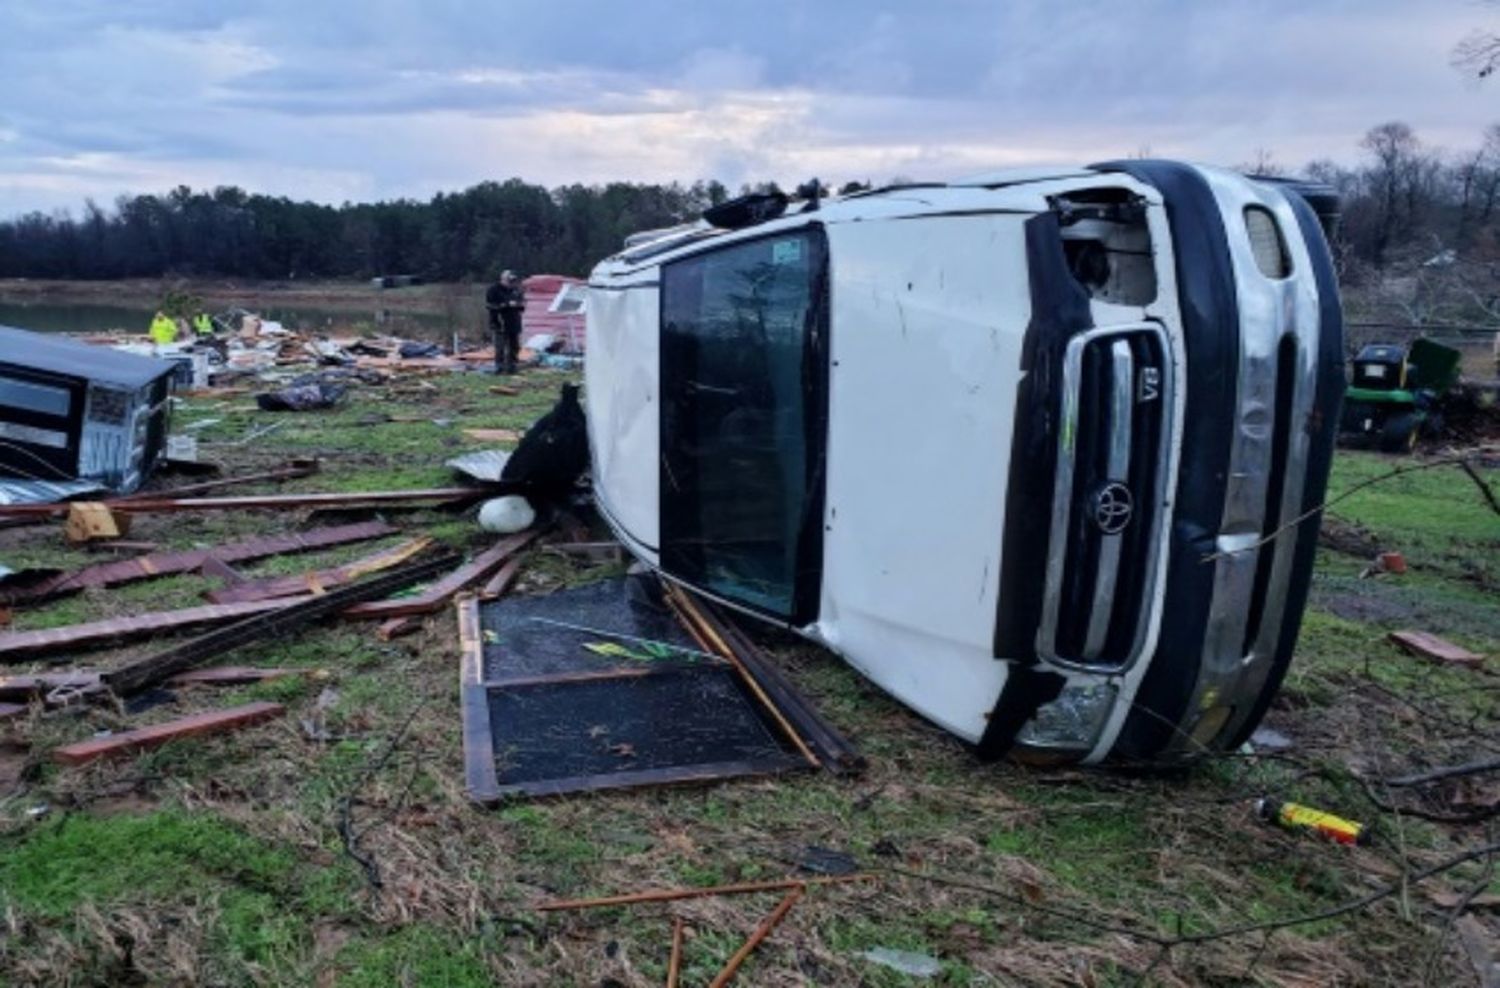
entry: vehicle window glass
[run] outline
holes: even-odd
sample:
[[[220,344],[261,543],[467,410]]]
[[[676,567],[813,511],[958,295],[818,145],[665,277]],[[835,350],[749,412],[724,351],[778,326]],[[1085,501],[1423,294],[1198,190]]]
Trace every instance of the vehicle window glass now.
[[[822,373],[819,361],[822,309],[818,294],[824,254],[820,230],[809,230],[742,243],[670,264],[663,271],[662,382],[662,561],[665,569],[726,597],[789,619],[797,609],[798,575],[806,555],[803,543],[808,518],[820,501],[811,478],[821,441]]]

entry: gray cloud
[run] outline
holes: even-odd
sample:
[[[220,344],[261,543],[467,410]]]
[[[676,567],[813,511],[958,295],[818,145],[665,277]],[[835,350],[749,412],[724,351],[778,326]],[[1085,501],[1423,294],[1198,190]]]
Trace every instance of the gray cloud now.
[[[1355,158],[1359,134],[1384,119],[1406,119],[1432,144],[1465,147],[1497,114],[1495,87],[1467,85],[1446,63],[1453,42],[1492,14],[1464,0],[1247,0],[1209,4],[1163,0],[855,2],[645,0],[610,6],[568,0],[365,2],[356,7],[277,0],[216,2],[23,1],[0,8],[6,86],[0,121],[0,213],[78,204],[83,198],[191,184],[236,183],[275,193],[326,199],[414,195],[511,174],[546,183],[632,179],[885,178],[893,174],[942,177],[994,164],[1118,155],[1148,146],[1155,152],[1232,163],[1265,148],[1290,165],[1314,157]]]

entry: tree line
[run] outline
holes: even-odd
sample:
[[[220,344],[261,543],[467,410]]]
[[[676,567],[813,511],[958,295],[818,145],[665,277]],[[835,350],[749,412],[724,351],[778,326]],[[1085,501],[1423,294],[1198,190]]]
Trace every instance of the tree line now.
[[[436,195],[425,203],[411,199],[335,206],[250,193],[232,185],[201,192],[182,185],[168,193],[122,196],[110,210],[88,201],[80,214],[34,212],[0,222],[0,277],[103,279],[173,275],[260,278],[344,278],[406,273],[443,281],[490,278],[504,268],[584,275],[597,260],[619,249],[627,234],[690,220],[731,193],[719,182],[543,186],[512,179]],[[1370,129],[1361,142],[1361,160],[1348,167],[1326,159],[1309,163],[1295,174],[1335,186],[1343,198],[1343,221],[1336,248],[1344,274],[1350,280],[1442,256],[1500,257],[1500,123],[1479,136],[1475,147],[1451,152],[1425,144],[1408,124],[1393,121]],[[1267,151],[1240,169],[1255,173],[1288,174]]]
[[[493,277],[504,267],[521,271],[583,274],[599,259],[618,250],[627,234],[689,220],[730,195],[721,183],[569,185],[553,189],[512,179],[484,182],[457,193],[439,193],[426,203],[408,199],[334,206],[251,193],[231,185],[200,192],[183,185],[168,193],[121,196],[110,211],[89,200],[77,218],[67,211],[33,212],[0,222],[0,277],[104,279],[174,275],[279,279],[367,277],[399,273],[446,281]]]

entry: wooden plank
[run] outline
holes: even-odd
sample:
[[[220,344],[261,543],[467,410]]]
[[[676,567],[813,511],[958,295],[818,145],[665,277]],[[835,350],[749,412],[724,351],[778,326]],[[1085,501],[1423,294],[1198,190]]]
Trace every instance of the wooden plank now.
[[[618,563],[624,561],[624,548],[619,542],[574,542],[572,543],[554,543],[546,547],[546,552],[567,556],[578,556],[591,560]]]
[[[256,495],[215,498],[174,498],[155,495],[138,499],[118,499],[107,503],[112,510],[132,514],[235,510],[288,510],[323,507],[351,508],[394,504],[457,503],[514,492],[518,485],[497,484],[484,487],[452,487],[389,491]],[[0,505],[0,517],[50,517],[67,511],[58,512],[55,505]]]
[[[723,988],[730,983],[743,963],[780,923],[791,909],[806,892],[802,885],[793,888],[763,920],[719,972],[710,984],[708,988]]]
[[[467,428],[462,430],[464,435],[470,439],[481,442],[518,442],[522,435],[518,430],[499,428]]]
[[[154,747],[175,739],[220,733],[260,723],[281,715],[285,708],[278,703],[258,702],[229,709],[194,715],[101,738],[97,738],[58,748],[53,752],[55,760],[65,765],[78,766],[100,758],[124,755]]]
[[[516,578],[524,561],[523,557],[517,556],[503,564],[485,584],[479,594],[481,600],[488,601],[499,599],[505,594]]]
[[[430,546],[433,539],[424,537],[414,539],[340,566],[303,573],[256,580],[243,580],[234,585],[208,592],[204,596],[217,604],[267,600],[311,593],[323,593],[332,588],[350,583],[364,576],[390,568],[405,562]]]
[[[386,596],[453,566],[453,557],[443,556],[409,565],[371,579],[321,595],[303,598],[203,635],[190,641],[101,675],[102,686],[124,696],[152,686],[177,673],[244,646],[269,639],[342,611],[353,604]]]
[[[180,498],[186,495],[206,492],[231,486],[262,482],[270,482],[307,477],[319,472],[319,462],[315,459],[296,459],[282,467],[267,471],[186,485],[162,491],[144,491],[103,501],[106,507],[114,508],[125,502],[157,501],[167,498]],[[63,517],[69,513],[72,501],[52,504],[0,505],[0,517]]]
[[[386,642],[415,633],[423,626],[421,620],[415,617],[395,617],[382,622],[378,628],[376,634],[378,639]]]
[[[110,645],[152,636],[159,633],[232,621],[286,606],[291,600],[276,600],[228,604],[204,605],[170,611],[150,612],[133,616],[41,630],[0,633],[0,664],[21,662],[46,653]]]
[[[385,619],[434,613],[448,604],[455,594],[487,576],[513,554],[521,550],[541,534],[539,528],[506,537],[435,582],[420,595],[403,599],[363,603],[344,612],[346,617],[357,619]]]
[[[199,568],[203,576],[224,580],[227,584],[241,584],[247,582],[247,578],[221,559],[210,555]],[[214,601],[219,604],[227,601]]]
[[[265,536],[205,549],[160,553],[92,565],[0,593],[0,598],[11,603],[39,601],[89,588],[112,586],[172,574],[189,572],[200,569],[211,555],[226,564],[277,555],[313,550],[390,535],[400,530],[383,522],[373,521],[314,529],[307,532]]]
[[[114,505],[117,510],[133,513],[173,513],[193,511],[314,508],[319,507],[353,508],[391,504],[450,503],[474,500],[505,493],[497,488],[451,487],[395,491],[299,494],[186,499],[162,499],[121,502]]]
[[[719,631],[724,641],[733,648],[745,672],[756,680],[819,755],[825,767],[839,774],[856,774],[865,770],[868,761],[787,678],[776,665],[749,639],[742,630],[719,609],[699,598],[700,615]]]
[[[272,668],[241,666],[218,666],[191,670],[171,676],[166,682],[168,686],[215,685],[237,685],[261,682],[305,674],[311,670],[294,668]]]
[[[500,799],[488,703],[488,694],[483,684],[483,647],[478,601],[471,595],[463,594],[456,600],[460,650],[461,722],[466,788],[471,799],[483,805]]]
[[[1402,630],[1391,632],[1388,637],[1394,643],[1411,653],[1443,664],[1454,665],[1477,669],[1483,665],[1484,657],[1461,647],[1436,635],[1416,630]]]
[[[769,714],[787,739],[813,768],[822,768],[822,761],[811,749],[799,730],[789,722],[786,715],[770,697],[757,679],[748,672],[739,656],[727,643],[718,629],[712,625],[696,602],[683,591],[669,585],[663,587],[666,599],[677,604],[681,610],[678,617],[685,617],[689,625],[695,625],[712,646],[712,650],[733,664],[749,691]]]
[[[16,718],[26,713],[28,709],[28,705],[3,702],[0,702],[0,721]]]

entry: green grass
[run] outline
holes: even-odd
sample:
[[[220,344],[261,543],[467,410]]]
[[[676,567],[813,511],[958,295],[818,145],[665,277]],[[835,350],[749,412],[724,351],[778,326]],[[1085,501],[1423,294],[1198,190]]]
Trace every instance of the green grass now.
[[[396,985],[418,988],[489,988],[495,983],[473,939],[450,931],[423,924],[400,929],[385,937],[360,941],[344,948],[336,958],[340,971],[336,983],[341,988],[385,988]]]
[[[1360,524],[1374,531],[1386,547],[1404,552],[1410,561],[1453,579],[1483,579],[1491,590],[1500,584],[1500,521],[1470,479],[1455,465],[1441,465],[1395,476],[1352,493],[1329,508],[1331,516]],[[1362,452],[1342,451],[1335,457],[1329,487],[1330,500],[1364,482],[1398,468],[1418,465],[1417,461]],[[1480,468],[1477,472],[1495,491],[1500,491],[1500,470]]]
[[[267,846],[213,817],[170,810],[141,816],[98,817],[71,815],[41,826],[20,842],[11,837],[0,842],[0,888],[13,902],[29,912],[48,917],[66,916],[85,900],[108,903],[205,890],[224,885],[282,894],[295,889],[296,858],[286,850]]]
[[[815,888],[746,966],[741,982],[892,986],[918,983],[858,957],[877,945],[926,953],[944,964],[933,984],[1056,983],[1135,984],[1137,968],[1119,941],[1031,911],[1013,897],[1168,932],[1286,917],[1326,907],[1383,879],[1368,863],[1447,854],[1464,835],[1407,819],[1398,833],[1370,805],[1354,777],[1378,753],[1395,769],[1464,756],[1462,737],[1426,722],[1390,695],[1409,696],[1458,720],[1494,726],[1500,690],[1474,689],[1474,675],[1419,662],[1385,641],[1391,627],[1422,627],[1491,654],[1500,649],[1499,528],[1464,475],[1446,467],[1409,475],[1349,497],[1331,512],[1408,556],[1409,574],[1361,578],[1368,560],[1321,552],[1298,651],[1271,722],[1294,739],[1293,760],[1225,759],[1165,777],[1086,771],[1048,772],[980,762],[956,740],[917,718],[826,652],[786,637],[766,646],[796,683],[872,760],[866,778],[845,781],[815,774],[477,808],[463,799],[454,618],[445,609],[413,637],[382,644],[367,625],[335,622],[246,646],[223,661],[326,671],[243,687],[185,692],[177,703],[130,715],[100,709],[16,728],[40,766],[10,799],[0,783],[0,894],[23,935],[0,940],[0,971],[43,970],[38,980],[83,983],[169,982],[172,951],[195,959],[200,983],[389,985],[660,983],[673,914],[692,923],[684,984],[706,984],[776,901],[776,895],[542,918],[530,908],[540,898],[782,877],[809,844],[846,851],[877,871],[887,862],[994,886],[1010,899],[890,876],[867,889]],[[283,428],[245,447],[212,447],[232,471],[266,468],[293,454],[318,453],[324,473],[263,491],[354,490],[453,483],[443,460],[480,445],[462,437],[463,426],[521,428],[552,405],[560,375],[523,375],[520,398],[490,395],[491,377],[434,378],[434,388],[362,389],[345,409],[274,417]],[[1305,958],[1327,952],[1357,979],[1379,980],[1393,953],[1418,954],[1430,935],[1416,893],[1409,913],[1386,909],[1278,934],[1256,968],[1266,982],[1299,978]],[[45,763],[48,747],[89,733],[264,698],[288,705],[286,718],[256,731],[183,742],[81,773]],[[19,610],[16,627],[37,628],[192,603],[218,581],[187,573]],[[423,533],[466,553],[489,541],[468,514],[428,510],[390,514],[402,536],[240,565],[255,578],[329,567]],[[1350,852],[1255,821],[1252,800],[1271,793],[1379,824],[1374,848]],[[173,548],[222,543],[306,523],[301,516],[231,513],[139,519],[133,535]],[[534,553],[522,581],[537,593],[617,575],[621,568]],[[1185,982],[1240,984],[1255,943],[1217,953],[1183,951],[1173,968]],[[100,558],[64,547],[54,526],[7,533],[6,558],[74,567]],[[377,895],[343,849],[337,827],[345,805],[386,882]],[[1331,494],[1403,461],[1342,451],[1336,459]],[[182,418],[223,417],[204,437],[231,440],[273,417],[194,405]],[[112,924],[155,923],[132,947],[141,968],[124,970],[114,941],[102,940],[94,910]],[[456,419],[455,424],[366,422],[383,413]],[[140,801],[122,809],[97,802],[119,791]],[[299,721],[318,720],[332,737],[309,738]],[[22,811],[41,801],[57,808],[38,822]],[[509,916],[537,924],[535,935],[516,931]]]

